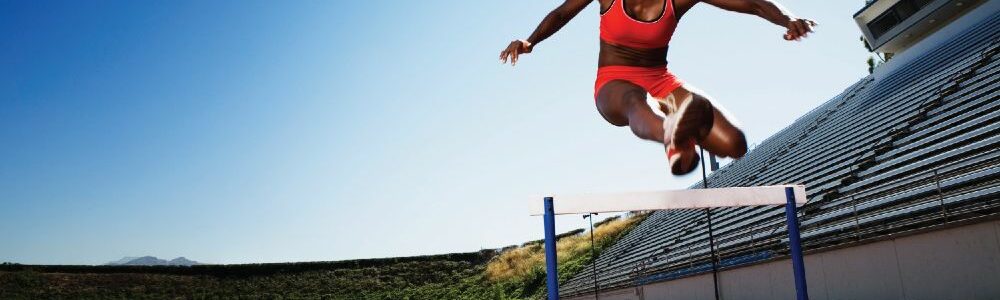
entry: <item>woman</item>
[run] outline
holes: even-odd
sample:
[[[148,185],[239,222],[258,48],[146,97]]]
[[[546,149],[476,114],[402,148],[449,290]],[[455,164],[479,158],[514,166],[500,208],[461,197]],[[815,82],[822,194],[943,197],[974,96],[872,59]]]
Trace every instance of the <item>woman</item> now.
[[[708,98],[680,80],[668,70],[666,58],[669,42],[680,18],[697,3],[704,2],[727,10],[756,15],[787,29],[783,39],[796,41],[809,35],[816,23],[810,20],[794,17],[775,2],[765,0],[597,0],[601,7],[600,34],[600,47],[595,93],[596,104],[599,112],[610,123],[617,126],[629,126],[634,134],[640,138],[662,143],[665,148],[672,173],[678,175],[687,174],[695,169],[699,161],[694,145],[699,145],[710,152],[723,157],[741,158],[747,152],[746,137],[718,105],[714,105]],[[527,40],[513,40],[500,54],[501,61],[516,64],[520,55],[530,53],[535,45],[554,34],[594,0],[565,0],[565,2],[547,15]],[[645,102],[647,93],[660,103],[659,108],[667,117],[661,117]]]

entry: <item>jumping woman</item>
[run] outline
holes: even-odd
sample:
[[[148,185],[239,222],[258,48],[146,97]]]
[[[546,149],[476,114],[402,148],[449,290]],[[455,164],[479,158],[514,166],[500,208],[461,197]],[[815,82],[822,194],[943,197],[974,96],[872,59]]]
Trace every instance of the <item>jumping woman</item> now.
[[[692,87],[683,82],[668,70],[666,57],[670,40],[682,16],[700,1],[726,10],[755,15],[787,29],[784,35],[785,40],[796,41],[807,36],[816,24],[810,20],[795,17],[778,4],[767,0],[596,0],[600,5],[600,47],[595,92],[596,106],[601,115],[610,123],[617,126],[628,126],[638,138],[663,143],[672,173],[678,175],[687,174],[695,169],[700,159],[695,150],[696,144],[710,152],[723,157],[741,158],[748,150],[745,136],[723,109]],[[567,0],[547,15],[527,40],[513,40],[500,54],[500,61],[516,64],[520,55],[530,53],[537,44],[554,34],[594,0]],[[647,102],[646,94],[651,95],[659,104],[657,108],[667,117],[660,117]]]

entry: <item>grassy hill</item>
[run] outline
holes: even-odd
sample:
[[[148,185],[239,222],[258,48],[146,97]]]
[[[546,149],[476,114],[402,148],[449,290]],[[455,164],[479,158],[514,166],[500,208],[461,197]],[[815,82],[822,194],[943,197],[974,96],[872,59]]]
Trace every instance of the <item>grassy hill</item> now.
[[[246,298],[259,299],[540,299],[545,294],[544,255],[541,240],[497,250],[428,256],[324,262],[231,265],[163,266],[50,266],[7,264],[0,265],[0,299],[51,299],[56,298],[85,299],[173,299],[178,298],[197,299]],[[590,235],[580,230],[561,234],[558,243],[561,281],[567,279],[590,263]],[[605,248],[646,217],[640,214],[625,218],[615,218],[598,224],[594,232],[598,250]]]

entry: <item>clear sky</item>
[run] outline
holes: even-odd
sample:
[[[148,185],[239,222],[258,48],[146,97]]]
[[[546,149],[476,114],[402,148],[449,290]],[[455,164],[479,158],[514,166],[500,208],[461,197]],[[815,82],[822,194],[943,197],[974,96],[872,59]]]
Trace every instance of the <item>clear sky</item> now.
[[[505,246],[541,237],[541,218],[526,216],[529,196],[549,193],[642,190],[682,188],[696,182],[699,176],[671,177],[660,146],[635,139],[628,130],[607,124],[597,113],[592,97],[596,66],[598,12],[595,3],[552,38],[540,44],[514,68],[497,63],[497,54],[512,39],[526,37],[558,0],[475,1],[376,1],[0,1],[0,261],[39,264],[98,264],[128,256],[186,257],[211,264],[330,260],[460,252]],[[820,22],[817,34],[803,42],[783,42],[783,29],[756,18],[699,5],[683,18],[668,54],[672,71],[709,93],[739,118],[754,144],[761,141],[865,75],[867,54],[851,17],[864,2],[784,0],[789,10]],[[585,226],[584,219],[571,215],[558,220],[562,231]]]

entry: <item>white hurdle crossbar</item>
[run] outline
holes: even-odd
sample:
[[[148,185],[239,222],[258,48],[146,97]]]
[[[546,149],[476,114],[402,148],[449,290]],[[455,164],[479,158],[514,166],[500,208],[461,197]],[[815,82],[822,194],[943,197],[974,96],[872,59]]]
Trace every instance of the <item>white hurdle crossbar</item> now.
[[[617,194],[567,195],[545,197],[541,203],[536,200],[531,201],[531,215],[544,215],[548,299],[559,300],[558,285],[555,228],[554,215],[639,211],[750,206],[773,205],[784,205],[795,281],[797,299],[802,300],[808,299],[806,288],[804,265],[800,246],[796,208],[807,201],[805,187],[801,185],[774,185],[776,186],[742,187],[621,193]]]

